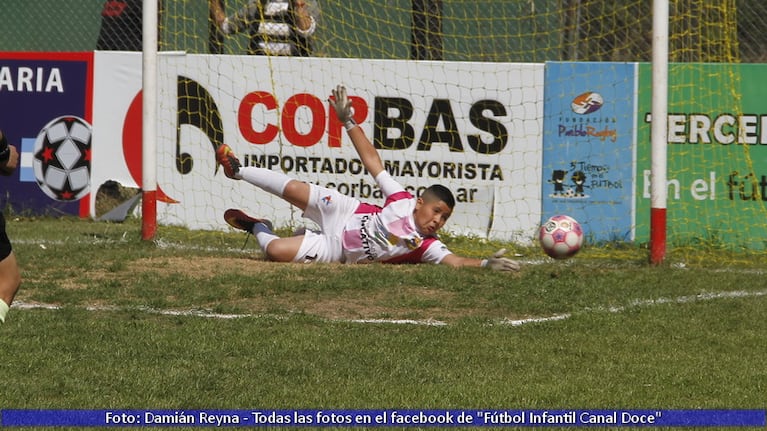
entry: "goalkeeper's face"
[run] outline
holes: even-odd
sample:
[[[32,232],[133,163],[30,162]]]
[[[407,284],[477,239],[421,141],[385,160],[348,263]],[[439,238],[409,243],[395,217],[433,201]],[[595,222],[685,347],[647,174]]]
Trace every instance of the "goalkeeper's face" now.
[[[417,199],[416,206],[413,214],[417,229],[421,234],[428,235],[435,234],[438,230],[442,228],[452,213],[452,209],[443,201],[438,199],[425,199],[422,197]]]

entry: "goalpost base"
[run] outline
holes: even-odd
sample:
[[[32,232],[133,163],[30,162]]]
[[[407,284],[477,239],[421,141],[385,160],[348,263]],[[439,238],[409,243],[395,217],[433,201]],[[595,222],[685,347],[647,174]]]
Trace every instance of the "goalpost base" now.
[[[156,190],[150,191],[142,191],[142,240],[153,240],[156,233],[157,225],[157,207]]]
[[[666,208],[651,208],[651,221],[650,244],[650,263],[656,265],[661,264],[664,259],[666,251]]]

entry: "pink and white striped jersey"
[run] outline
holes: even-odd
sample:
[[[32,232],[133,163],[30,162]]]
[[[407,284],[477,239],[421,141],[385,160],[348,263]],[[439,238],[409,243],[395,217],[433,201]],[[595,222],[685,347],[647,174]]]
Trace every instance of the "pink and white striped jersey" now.
[[[432,235],[421,235],[417,230],[413,214],[417,199],[410,193],[406,191],[384,171],[375,178],[387,198],[383,207],[371,204],[361,203],[353,215],[345,224],[342,241],[344,260],[348,263],[383,262],[390,263],[438,263],[447,255],[451,253],[437,237]]]

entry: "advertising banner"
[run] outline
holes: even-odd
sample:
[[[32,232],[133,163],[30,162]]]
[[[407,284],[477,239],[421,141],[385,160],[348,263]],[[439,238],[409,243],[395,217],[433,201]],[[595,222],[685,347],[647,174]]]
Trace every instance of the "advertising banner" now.
[[[765,201],[767,197],[767,87],[762,83],[767,70],[765,64],[670,64],[669,69],[668,159],[667,182],[668,197],[667,226],[669,242],[676,245],[706,245],[754,249],[765,249]],[[646,240],[649,236],[650,179],[651,71],[650,64],[640,64],[640,94],[638,110],[637,213],[637,240]]]
[[[52,215],[60,214],[87,215],[90,193],[92,90],[92,53],[4,52],[0,54],[0,128],[19,152],[19,168],[4,181],[3,206],[10,205],[15,212]]]
[[[542,221],[553,215],[562,214],[568,215],[579,221],[589,241],[633,241],[635,124],[636,65],[632,63],[547,63],[545,73],[542,190]]]
[[[94,149],[93,154],[92,181],[93,186],[96,190],[107,181],[115,181],[126,187],[141,188],[142,146],[142,56],[140,52],[97,51],[93,54],[95,61],[93,131]],[[91,203],[90,214],[95,216],[95,199]]]
[[[529,242],[540,219],[540,178],[543,65],[521,64],[426,62],[303,58],[269,58],[254,56],[177,55],[160,57],[160,98],[158,125],[158,187],[168,199],[158,207],[159,222],[207,229],[224,227],[222,213],[229,207],[241,208],[254,215],[273,219],[276,226],[304,224],[300,212],[285,202],[242,181],[232,181],[216,168],[214,150],[221,141],[231,146],[245,166],[259,166],[281,171],[296,179],[317,183],[370,203],[383,204],[382,196],[373,179],[367,174],[328,101],[330,90],[340,83],[348,87],[357,121],[374,143],[392,176],[414,194],[435,183],[443,184],[454,192],[458,204],[445,229],[461,234]]]

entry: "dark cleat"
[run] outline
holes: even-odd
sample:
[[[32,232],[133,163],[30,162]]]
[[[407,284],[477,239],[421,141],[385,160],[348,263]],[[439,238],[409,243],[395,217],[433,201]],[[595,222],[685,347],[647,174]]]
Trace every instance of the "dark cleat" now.
[[[237,229],[252,233],[255,225],[262,222],[270,231],[274,230],[272,224],[269,220],[250,217],[242,211],[238,209],[229,209],[225,211],[224,216],[225,221],[231,226]]]

